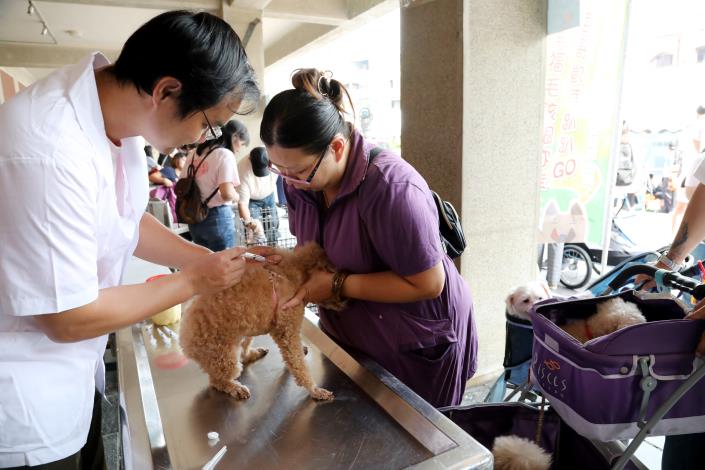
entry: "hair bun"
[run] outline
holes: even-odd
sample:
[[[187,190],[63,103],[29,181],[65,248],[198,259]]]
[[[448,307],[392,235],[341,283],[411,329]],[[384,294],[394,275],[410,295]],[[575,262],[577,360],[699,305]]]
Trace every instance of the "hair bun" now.
[[[339,81],[332,78],[332,72],[328,71],[320,71],[314,68],[304,68],[302,69],[296,69],[292,74],[291,81],[295,89],[303,91],[309,94],[318,100],[326,98],[330,101],[341,114],[346,113],[344,102],[344,96],[347,96],[349,102],[352,108],[352,103],[344,86]]]

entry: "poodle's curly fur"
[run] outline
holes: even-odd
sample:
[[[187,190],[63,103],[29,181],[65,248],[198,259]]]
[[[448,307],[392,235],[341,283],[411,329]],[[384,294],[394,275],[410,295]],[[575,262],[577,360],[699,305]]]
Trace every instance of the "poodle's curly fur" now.
[[[316,386],[305,363],[304,352],[300,334],[304,313],[304,305],[282,310],[281,305],[293,296],[308,278],[310,271],[329,267],[329,263],[322,248],[313,242],[292,250],[275,250],[283,259],[276,265],[264,265],[249,263],[240,283],[216,294],[198,296],[186,310],[180,329],[180,342],[185,355],[194,360],[208,374],[211,387],[241,399],[250,398],[249,389],[238,381],[242,371],[242,366],[260,359],[269,351],[265,348],[250,348],[253,336],[269,334],[277,344],[286,365],[298,385],[307,389],[312,398],[323,400],[334,399],[330,391]],[[343,308],[342,304],[325,304],[327,308],[338,310]]]
[[[646,322],[645,318],[635,303],[625,301],[618,297],[616,297],[597,304],[597,312],[586,319],[572,319],[567,323],[561,326],[562,329],[582,343],[584,343],[592,339],[611,333],[627,326]],[[588,332],[592,334],[592,338],[588,337]]]

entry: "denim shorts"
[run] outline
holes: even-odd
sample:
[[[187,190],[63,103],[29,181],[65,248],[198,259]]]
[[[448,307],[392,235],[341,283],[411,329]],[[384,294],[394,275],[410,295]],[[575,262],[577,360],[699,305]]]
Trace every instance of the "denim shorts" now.
[[[248,207],[252,218],[261,220],[263,225],[268,245],[275,246],[278,239],[278,234],[279,222],[276,205],[273,192],[270,195],[261,200],[256,200],[250,199]]]
[[[206,219],[199,223],[195,224],[189,224],[189,229],[193,242],[199,245],[206,247],[215,252],[224,250],[235,246],[236,242],[232,206],[228,205],[223,205],[210,208]]]

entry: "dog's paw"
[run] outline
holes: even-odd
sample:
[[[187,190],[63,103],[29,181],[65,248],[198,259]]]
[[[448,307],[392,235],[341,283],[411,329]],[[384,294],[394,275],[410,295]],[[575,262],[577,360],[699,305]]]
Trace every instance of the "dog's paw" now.
[[[245,400],[250,398],[251,394],[247,386],[241,385],[236,385],[230,394],[235,398],[239,400]]]
[[[268,353],[268,348],[259,347],[250,350],[247,355],[242,358],[242,363],[247,364],[251,363],[263,357]]]
[[[310,392],[310,396],[316,400],[323,400],[328,401],[334,399],[334,394],[326,389],[318,387],[314,387]]]

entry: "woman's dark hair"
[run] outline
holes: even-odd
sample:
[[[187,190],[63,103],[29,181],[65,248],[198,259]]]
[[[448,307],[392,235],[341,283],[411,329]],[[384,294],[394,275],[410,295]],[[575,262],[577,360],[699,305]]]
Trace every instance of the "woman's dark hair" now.
[[[260,94],[253,70],[248,61],[245,50],[238,36],[225,21],[209,13],[178,10],[163,13],[153,18],[143,25],[128,38],[113,68],[113,74],[119,82],[132,84],[140,91],[151,95],[155,84],[160,79],[167,76],[180,80],[181,88],[178,98],[179,117],[184,118],[193,113],[207,109],[217,104],[229,93],[240,100],[238,114],[247,114],[256,108]]]
[[[286,90],[273,97],[264,110],[260,131],[260,138],[268,146],[276,145],[286,148],[299,148],[308,153],[321,153],[336,135],[340,133],[348,138],[353,127],[344,118],[345,111],[344,100],[346,97],[353,113],[352,102],[346,88],[338,81],[330,78],[327,74],[315,69],[297,69],[292,76],[293,89]]]
[[[152,157],[152,146],[150,145],[146,145],[145,144],[144,149],[146,156],[151,157]]]
[[[232,145],[232,136],[236,135],[247,145],[249,145],[249,134],[246,127],[239,121],[235,120],[231,120],[221,128],[222,134],[221,136],[215,139],[205,141],[196,147],[196,153],[201,156],[205,155],[212,149],[219,147],[224,147],[233,152]]]
[[[237,136],[240,141],[247,147],[250,143],[250,139],[249,132],[246,126],[241,122],[235,119],[233,119],[225,124],[222,128],[223,134],[226,135],[224,146],[229,150],[233,151],[232,144],[232,137]]]
[[[227,137],[225,132],[220,137],[211,140],[207,140],[199,144],[196,148],[196,153],[200,156],[204,156],[214,149],[220,147],[225,147]]]
[[[183,158],[186,158],[186,154],[182,152],[176,152],[171,158],[169,162],[169,166],[173,168],[178,168],[178,161]]]

